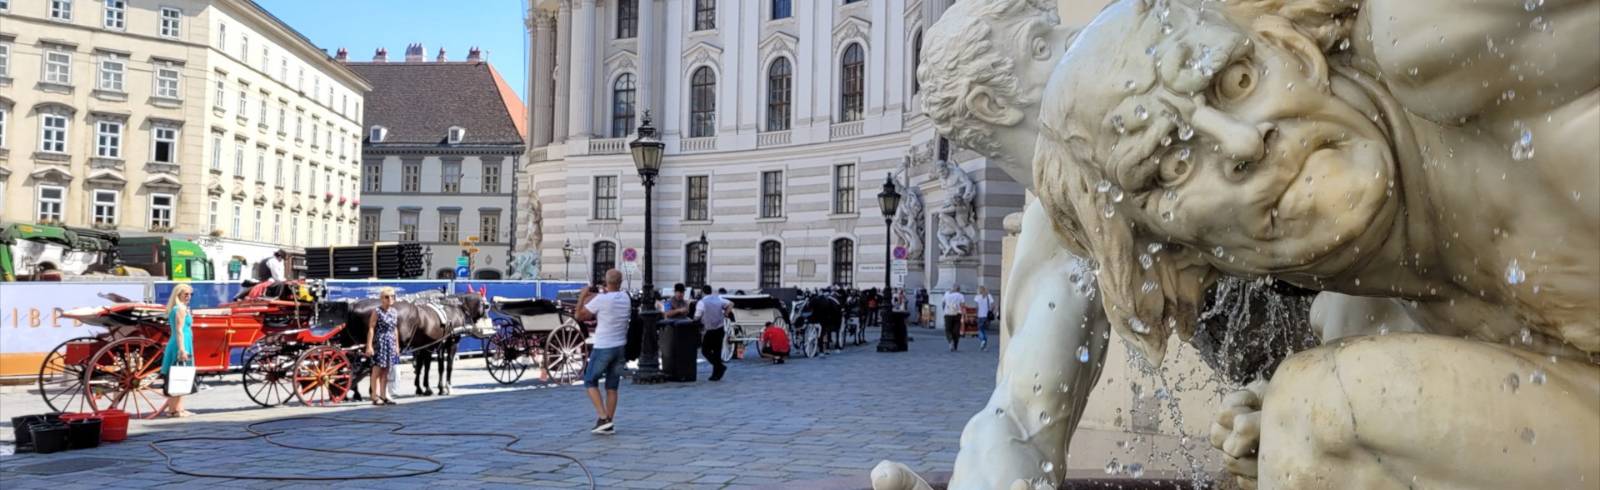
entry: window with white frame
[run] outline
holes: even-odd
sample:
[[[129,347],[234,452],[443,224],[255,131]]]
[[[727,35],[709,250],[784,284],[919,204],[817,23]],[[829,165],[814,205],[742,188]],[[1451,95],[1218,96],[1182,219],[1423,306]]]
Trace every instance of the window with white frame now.
[[[223,152],[223,136],[219,133],[213,133],[212,142],[212,151],[211,168],[214,170],[220,171],[222,167],[221,161]]]
[[[249,85],[241,83],[238,98],[238,112],[237,116],[242,118],[247,116],[248,112],[249,97],[248,99]]]
[[[381,161],[371,161],[364,164],[363,175],[363,192],[381,192],[382,170],[383,166]]]
[[[120,197],[118,191],[98,189],[92,192],[91,224],[101,226],[109,226],[113,227],[117,224],[118,208]]]
[[[834,185],[833,208],[835,214],[849,214],[857,212],[856,185],[856,164],[840,164],[835,166],[834,177]]]
[[[297,111],[297,114],[294,131],[296,141],[303,141],[303,129],[304,115],[303,111]]]
[[[686,177],[686,188],[685,219],[692,221],[703,221],[709,218],[708,210],[709,192],[709,176],[703,175]]]
[[[229,236],[236,238],[242,238],[241,232],[242,228],[243,207],[242,204],[236,203],[233,206],[233,211],[231,225],[231,232]]]
[[[217,108],[223,108],[226,98],[226,82],[222,77],[226,76],[220,73],[216,73],[218,78],[215,82],[215,99],[213,102],[213,106]]]
[[[420,174],[421,166],[420,162],[402,162],[402,192],[420,192]]]
[[[274,172],[274,186],[279,189],[284,188],[284,155],[280,152],[277,156],[277,160]]]
[[[176,8],[164,7],[160,9],[160,25],[159,32],[162,37],[176,38],[181,36],[181,29],[182,11]]]
[[[102,158],[121,159],[122,134],[124,126],[122,122],[118,121],[101,120],[96,122],[96,151],[95,156]]]
[[[288,55],[286,55],[282,58],[280,58],[280,67],[278,79],[282,83],[287,84]]]
[[[44,61],[44,82],[65,85],[71,85],[71,74],[72,54],[67,52],[56,49],[50,49],[45,52]]]
[[[694,0],[694,30],[697,31],[716,29],[716,0]]]
[[[121,92],[125,91],[126,60],[113,55],[103,55],[100,60],[98,84],[97,88],[104,91]]]
[[[9,9],[10,0],[0,0],[0,12],[8,11]]]
[[[257,153],[255,182],[259,184],[264,184],[266,180],[266,157],[269,150],[264,146],[257,146]]]
[[[227,25],[224,23],[219,23],[218,27],[217,36],[218,49],[225,52],[227,49]]]
[[[501,169],[501,165],[497,163],[484,163],[482,170],[482,193],[489,194],[500,193]]]
[[[291,218],[291,222],[289,230],[289,238],[290,244],[299,244],[300,242],[299,228],[300,218],[299,214],[294,214]]]
[[[37,187],[36,221],[43,223],[57,223],[62,221],[67,188],[59,186],[41,185]]]
[[[50,7],[49,12],[50,19],[64,21],[71,21],[73,13],[73,0],[49,0]]]
[[[124,30],[126,25],[126,0],[104,0],[104,15],[103,24],[106,29]]]
[[[241,42],[239,56],[240,59],[243,63],[248,64],[249,60],[248,61],[250,38],[248,33],[241,33]]]
[[[41,115],[41,128],[40,151],[48,153],[65,154],[69,127],[69,118],[63,115],[46,113]]]
[[[386,137],[388,132],[386,127],[378,125],[375,125],[371,127],[369,135],[369,141],[372,143],[382,143]]]
[[[459,212],[449,212],[441,211],[439,217],[440,220],[439,237],[438,241],[449,243],[457,242],[459,240],[460,218]]]
[[[292,184],[291,190],[296,193],[300,193],[302,191],[301,182],[301,167],[300,162],[297,158],[296,163],[293,167]]]
[[[259,206],[255,206],[254,211],[253,232],[252,239],[258,241],[262,240],[262,227],[265,220],[264,219],[263,209]]]
[[[220,231],[219,224],[220,216],[220,201],[217,199],[211,199],[209,202],[207,224],[208,222],[208,228],[207,233]]]
[[[155,96],[160,98],[175,99],[179,99],[181,96],[180,70],[168,67],[158,67],[155,74],[156,80],[156,89]]]
[[[11,52],[11,44],[7,43],[0,43],[0,77],[6,77],[10,75],[9,66],[10,68]]]
[[[244,165],[245,141],[236,141],[235,148],[235,155],[233,171],[234,176],[242,178],[244,175]]]
[[[175,196],[171,194],[161,194],[151,194],[151,198],[149,210],[149,226],[151,231],[162,230],[170,230],[173,226],[173,214],[175,206]]]
[[[176,163],[178,134],[178,129],[174,127],[157,125],[152,128],[152,148],[151,161],[159,163]]]
[[[460,162],[445,162],[442,166],[442,192],[447,193],[459,193],[462,174],[462,171]]]
[[[781,217],[783,212],[783,171],[765,171],[761,173],[761,191],[760,218],[774,218]]]
[[[400,241],[404,241],[413,242],[418,240],[419,213],[415,211],[402,211],[400,214]]]
[[[0,148],[4,148],[8,147],[7,138],[7,133],[9,117],[9,109],[0,106]]]
[[[379,220],[380,216],[375,212],[364,212],[360,215],[359,234],[359,241],[363,243],[379,242]]]
[[[270,100],[270,95],[263,91],[260,95],[261,101],[258,108],[258,118],[257,123],[264,128],[268,123],[269,119],[268,119]]]
[[[278,211],[274,211],[273,213],[272,240],[273,243],[278,243],[280,242],[282,226],[282,213]]]
[[[465,129],[460,127],[450,127],[447,132],[447,140],[449,144],[460,144],[464,138],[465,133]]]
[[[593,184],[593,213],[592,218],[598,220],[617,220],[617,176],[595,176]]]
[[[480,210],[480,228],[479,235],[481,243],[499,243],[499,232],[500,215],[498,211],[484,211]]]
[[[259,68],[262,73],[267,73],[270,62],[270,47],[266,46],[263,46],[260,51]]]

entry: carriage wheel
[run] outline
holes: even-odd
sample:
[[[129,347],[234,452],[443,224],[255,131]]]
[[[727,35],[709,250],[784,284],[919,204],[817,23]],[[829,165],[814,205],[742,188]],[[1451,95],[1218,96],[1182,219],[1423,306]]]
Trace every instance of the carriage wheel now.
[[[519,327],[510,327],[499,332],[487,339],[483,355],[487,369],[492,378],[502,384],[508,385],[517,382],[522,377],[529,366],[527,362],[523,360],[524,350],[521,345],[525,332]]]
[[[302,404],[316,406],[327,406],[341,403],[351,390],[353,367],[348,358],[342,350],[326,345],[313,348],[301,354],[293,365],[293,379],[296,389],[296,396]]]
[[[553,382],[567,384],[577,379],[582,375],[587,359],[583,332],[575,324],[566,324],[549,333],[544,341],[543,366]]]
[[[94,337],[81,337],[68,340],[60,344],[49,353],[41,364],[37,384],[41,395],[53,412],[85,412],[90,410],[83,379],[87,358],[72,360],[73,356],[83,357],[80,352],[93,353],[101,339]],[[69,348],[73,353],[69,354]]]
[[[164,346],[149,338],[131,337],[109,343],[96,352],[85,365],[85,370],[82,377],[89,405],[93,412],[116,408],[128,413],[131,417],[140,418],[154,416],[165,401],[161,393],[153,387],[158,379],[164,353]]]
[[[821,335],[820,326],[815,324],[808,324],[803,329],[803,337],[801,345],[803,350],[804,355],[808,358],[815,358],[820,352],[820,339]]]
[[[268,350],[252,347],[245,359],[242,374],[242,382],[244,389],[251,400],[262,407],[270,407],[282,404],[296,394],[294,383],[293,369],[295,358],[276,348]]]
[[[744,337],[744,333],[742,327],[736,326],[724,328],[724,336],[723,343],[725,344],[721,350],[720,357],[723,363],[731,362],[734,356],[734,351],[740,342],[735,339]]]

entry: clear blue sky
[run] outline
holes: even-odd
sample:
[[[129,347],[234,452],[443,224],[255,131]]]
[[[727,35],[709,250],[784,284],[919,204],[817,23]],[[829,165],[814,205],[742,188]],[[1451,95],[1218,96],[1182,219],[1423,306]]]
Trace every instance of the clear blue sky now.
[[[259,4],[332,55],[342,46],[348,49],[352,60],[368,61],[377,47],[387,47],[390,60],[403,59],[406,45],[417,42],[424,44],[427,60],[432,61],[441,46],[446,48],[448,59],[459,61],[465,58],[470,47],[477,45],[510,86],[526,101],[526,78],[525,33],[522,21],[522,0],[256,0]]]

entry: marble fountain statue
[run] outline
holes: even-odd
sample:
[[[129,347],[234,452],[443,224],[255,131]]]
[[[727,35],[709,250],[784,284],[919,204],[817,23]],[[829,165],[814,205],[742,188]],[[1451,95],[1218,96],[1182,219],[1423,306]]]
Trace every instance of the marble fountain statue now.
[[[949,488],[1049,488],[1063,486],[1066,450],[1113,330],[1154,367],[1165,359],[1171,334],[1193,343],[1211,291],[1223,281],[1266,278],[1320,293],[1308,313],[1322,345],[1296,353],[1216,406],[1209,440],[1223,455],[1227,471],[1244,488],[1600,488],[1600,0],[1563,0],[1475,3],[1441,0],[1124,0],[1109,5],[1086,26],[1060,26],[1050,2],[1035,0],[969,0],[956,3],[928,32],[922,78],[927,113],[951,140],[990,157],[1039,196],[1025,213],[1015,263],[1028,264],[1007,279],[1002,328],[1011,334],[990,401],[964,429]],[[872,475],[878,490],[927,485],[903,465],[885,462]]]

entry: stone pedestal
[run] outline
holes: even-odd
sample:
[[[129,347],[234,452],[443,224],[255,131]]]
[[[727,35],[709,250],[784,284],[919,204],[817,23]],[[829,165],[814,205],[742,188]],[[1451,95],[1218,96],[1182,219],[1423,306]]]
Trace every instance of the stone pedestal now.
[[[964,294],[973,294],[980,283],[979,269],[980,263],[979,259],[975,257],[959,257],[957,258],[940,258],[938,266],[937,282],[932,290],[938,293],[943,293],[959,285]]]

